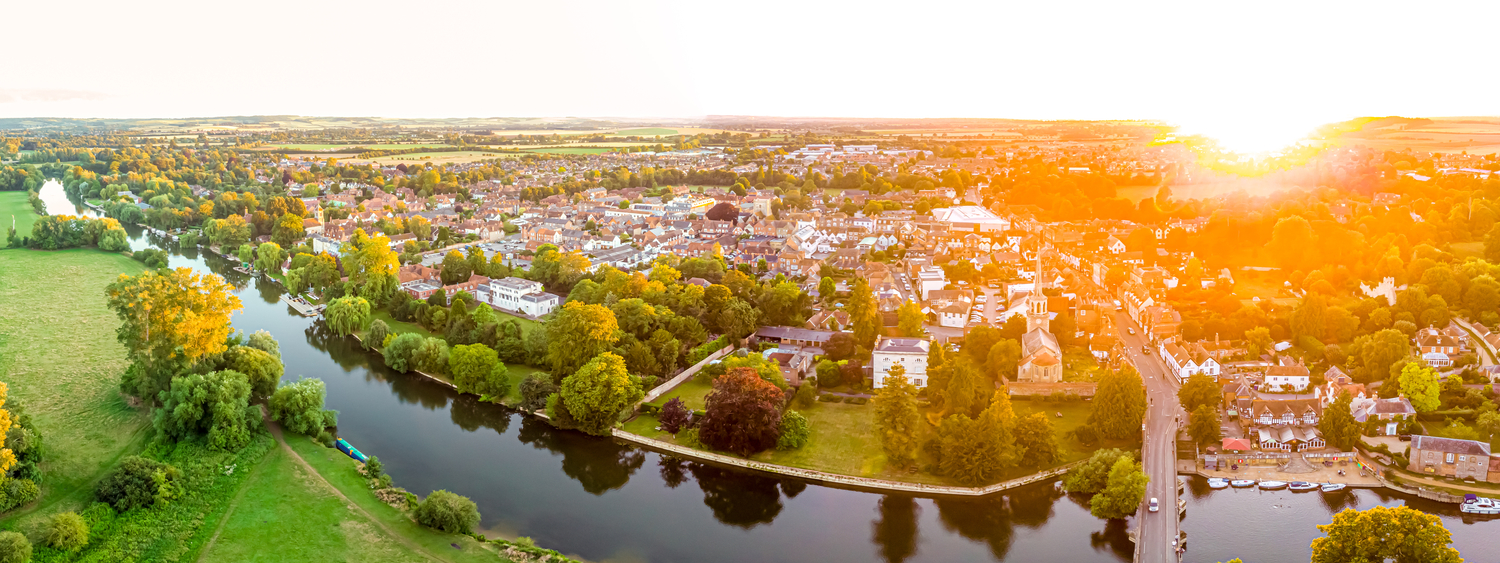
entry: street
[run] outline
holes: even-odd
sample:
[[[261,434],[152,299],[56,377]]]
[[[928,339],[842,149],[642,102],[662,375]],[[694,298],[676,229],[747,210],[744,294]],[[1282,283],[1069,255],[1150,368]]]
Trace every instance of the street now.
[[[1161,511],[1153,513],[1147,511],[1144,502],[1138,514],[1140,553],[1139,563],[1175,563],[1178,559],[1172,545],[1179,532],[1177,481],[1175,460],[1176,416],[1186,420],[1187,415],[1178,404],[1176,392],[1179,385],[1167,375],[1159,361],[1154,356],[1142,353],[1142,348],[1146,343],[1143,332],[1129,317],[1122,313],[1116,313],[1116,324],[1122,329],[1120,335],[1129,360],[1141,374],[1146,388],[1149,404],[1145,421],[1146,435],[1142,450],[1143,469],[1150,478],[1144,501],[1157,497]],[[1135,328],[1135,335],[1128,334],[1125,328]]]

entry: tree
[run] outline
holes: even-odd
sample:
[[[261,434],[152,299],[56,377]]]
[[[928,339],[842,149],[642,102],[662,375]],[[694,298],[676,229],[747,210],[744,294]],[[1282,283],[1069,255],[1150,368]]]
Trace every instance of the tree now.
[[[161,500],[174,496],[174,488],[179,487],[176,482],[180,475],[176,468],[162,462],[138,456],[129,456],[122,460],[119,465],[98,482],[95,491],[96,500],[110,504],[117,512],[124,513],[136,508],[148,507]]]
[[[922,327],[926,320],[926,315],[921,311],[921,306],[914,301],[908,300],[898,308],[898,327],[904,336],[909,337],[919,337],[925,334],[925,329]]]
[[[433,337],[425,337],[411,354],[409,362],[411,368],[420,371],[430,373],[440,373],[448,367],[449,346],[443,339]]]
[[[1014,437],[1015,417],[1006,391],[1001,390],[994,393],[987,407],[978,417],[972,418],[964,414],[954,414],[944,419],[939,426],[939,469],[943,473],[966,485],[976,485],[989,481],[1004,468],[1014,466],[1016,461]]]
[[[249,443],[252,423],[258,419],[248,412],[251,387],[245,375],[230,369],[202,374],[188,374],[172,378],[169,389],[160,395],[162,406],[155,412],[154,427],[165,436],[180,441],[195,435],[207,435],[209,444],[215,448],[232,451],[242,448]]]
[[[444,258],[441,265],[440,278],[444,285],[451,285],[468,280],[473,273],[472,267],[468,260],[458,251],[454,250],[447,253]]]
[[[551,376],[543,373],[534,373],[526,378],[520,385],[520,390],[522,401],[517,407],[526,412],[534,412],[546,406],[547,397],[558,392],[558,387],[552,381]]]
[[[371,323],[365,339],[361,344],[367,349],[381,349],[386,338],[391,334],[389,326],[382,320],[377,319]]]
[[[1216,405],[1221,401],[1222,391],[1219,385],[1213,377],[1199,373],[1190,376],[1177,393],[1180,405],[1187,411],[1192,412],[1202,405]]]
[[[273,228],[271,235],[272,241],[284,248],[292,246],[305,237],[305,231],[303,225],[303,217],[288,213],[280,217]]]
[[[917,390],[906,377],[904,366],[896,365],[890,367],[882,388],[878,389],[874,399],[876,410],[876,424],[887,461],[891,466],[902,469],[909,468],[915,464],[919,446],[918,439],[922,422],[916,403]]]
[[[360,296],[375,302],[383,303],[385,299],[397,289],[396,273],[399,267],[399,259],[396,252],[392,249],[388,237],[382,234],[370,237],[361,229],[357,229],[353,237],[339,248],[343,258],[342,263],[350,281],[361,288]]]
[[[875,301],[872,289],[864,278],[856,278],[851,289],[851,295],[848,302],[847,309],[853,329],[855,343],[868,349],[873,348],[880,328],[880,319],[878,307]]]
[[[88,544],[89,538],[89,529],[87,524],[81,516],[74,512],[55,513],[48,521],[46,540],[48,546],[62,551],[73,552],[80,550]]]
[[[1101,436],[1112,439],[1125,439],[1139,437],[1147,406],[1145,391],[1141,377],[1133,367],[1127,366],[1122,370],[1104,373],[1097,388],[1089,423],[1099,429]]]
[[[1272,340],[1268,327],[1258,327],[1245,332],[1248,352],[1251,357],[1257,357],[1271,350]]]
[[[342,297],[332,301],[325,311],[323,317],[328,326],[336,333],[343,336],[362,330],[369,319],[371,311],[370,303],[362,297]]]
[[[0,563],[25,563],[29,561],[32,555],[32,546],[26,536],[18,532],[10,531],[0,531]]]
[[[1407,337],[1398,329],[1385,329],[1370,335],[1369,340],[1361,349],[1361,356],[1364,366],[1364,381],[1369,382],[1388,378],[1391,374],[1391,366],[1407,356],[1409,348]]]
[[[1018,375],[1018,368],[1021,355],[1021,346],[1016,340],[1005,339],[994,344],[989,350],[985,363],[989,367],[991,376],[1000,382],[1001,378],[1015,379]]]
[[[324,409],[326,390],[323,382],[316,378],[303,378],[295,382],[283,385],[277,389],[268,402],[271,419],[278,421],[289,431],[315,437],[327,427],[336,425],[336,411]]]
[[[780,409],[784,395],[779,388],[763,379],[752,368],[734,368],[714,381],[712,390],[706,399],[706,414],[699,430],[699,439],[711,448],[732,452],[746,456],[775,446],[779,436],[782,413]]]
[[[493,397],[502,397],[507,393],[509,388],[506,376],[508,370],[504,363],[499,361],[497,352],[482,344],[453,346],[448,358],[449,363],[448,370],[453,379],[459,393],[469,393]]]
[[[1222,438],[1219,414],[1215,404],[1202,404],[1190,412],[1189,435],[1200,445],[1218,444]]]
[[[973,362],[965,356],[940,368],[951,374],[944,395],[946,413],[972,415],[984,406],[983,400],[986,395],[982,388]]]
[[[1305,336],[1318,340],[1323,340],[1328,322],[1326,300],[1322,295],[1315,293],[1309,293],[1293,313],[1291,320],[1291,326],[1294,340]]]
[[[1271,255],[1277,257],[1283,267],[1289,270],[1298,270],[1313,262],[1316,252],[1316,236],[1310,223],[1303,216],[1291,215],[1278,220],[1273,228],[1270,242],[1268,246]]]
[[[417,522],[425,526],[449,533],[460,534],[468,534],[480,522],[480,514],[475,503],[466,497],[444,490],[436,490],[427,496],[418,506],[414,514]]]
[[[1135,461],[1128,457],[1120,457],[1111,468],[1105,488],[1090,500],[1090,511],[1096,518],[1117,519],[1124,518],[1136,512],[1144,497],[1149,478]]]
[[[172,270],[152,270],[132,277],[123,275],[105,289],[108,305],[123,322],[117,333],[118,340],[126,346],[128,356],[135,365],[122,384],[122,390],[150,402],[155,401],[157,393],[166,389],[173,374],[204,356],[224,352],[230,328],[229,316],[241,308],[241,300],[231,292],[233,288],[217,275],[199,275],[186,267]]]
[[[1132,454],[1119,449],[1098,449],[1084,463],[1068,473],[1064,481],[1064,486],[1067,491],[1073,493],[1096,493],[1102,491],[1107,485],[1110,472],[1116,462],[1122,458],[1131,458]]]
[[[1436,371],[1413,362],[1405,365],[1400,372],[1399,381],[1401,393],[1409,399],[1414,409],[1419,413],[1424,413],[1436,410],[1440,405],[1439,395],[1440,391]]]
[[[638,378],[627,373],[624,359],[611,352],[604,352],[595,357],[576,372],[563,380],[560,392],[562,403],[576,421],[578,429],[594,435],[608,435],[620,413],[629,408],[643,396]]]
[[[834,361],[839,361],[847,359],[853,356],[857,350],[857,345],[853,336],[844,332],[838,332],[833,334],[825,344],[823,348],[828,358]],[[820,385],[823,383],[820,378]]]
[[[415,351],[424,343],[425,339],[422,335],[415,333],[403,333],[395,336],[382,350],[382,355],[387,366],[403,374],[416,367],[410,362]]]
[[[601,305],[567,302],[545,326],[548,338],[548,355],[555,377],[559,378],[575,372],[591,359],[612,348],[619,338],[616,332],[619,327],[614,314],[610,309]]]
[[[1451,533],[1445,529],[1437,515],[1425,513],[1406,506],[1376,506],[1364,511],[1346,509],[1338,513],[1330,524],[1317,526],[1326,536],[1312,540],[1312,563],[1377,562],[1385,561],[1439,563],[1459,563],[1463,561],[1458,551],[1451,547]]]
[[[1060,449],[1051,420],[1044,412],[1037,412],[1018,420],[1014,434],[1019,457],[1025,465],[1040,467],[1051,464],[1061,457]]]
[[[658,419],[661,425],[662,429],[674,435],[682,429],[689,421],[689,412],[684,403],[680,397],[674,397],[663,405]]]
[[[1354,417],[1351,410],[1352,396],[1346,391],[1341,393],[1331,406],[1323,411],[1323,415],[1319,421],[1318,427],[1329,445],[1339,450],[1350,451],[1357,445],[1363,427]]]
[[[255,270],[277,274],[281,273],[281,268],[287,257],[285,252],[278,244],[271,242],[266,242],[258,246],[256,250]]]
[[[778,450],[790,450],[800,448],[806,444],[810,435],[810,425],[807,419],[798,412],[789,410],[782,414],[778,438],[776,446]]]
[[[818,288],[819,298],[825,302],[827,302],[833,299],[836,292],[836,285],[832,277],[827,276],[823,276],[820,280]]]

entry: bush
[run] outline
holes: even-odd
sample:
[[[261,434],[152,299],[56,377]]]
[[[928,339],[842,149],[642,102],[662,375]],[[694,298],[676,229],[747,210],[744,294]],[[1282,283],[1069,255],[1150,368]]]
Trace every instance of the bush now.
[[[33,480],[25,478],[14,478],[4,482],[3,499],[3,505],[0,509],[6,510],[32,502],[40,497],[40,488]]]
[[[843,397],[838,395],[825,394],[818,397],[818,401],[823,402],[839,403],[843,401]]]
[[[1074,436],[1082,444],[1086,446],[1091,446],[1097,443],[1100,438],[1098,431],[1093,425],[1085,425],[1079,427],[1073,431]]]
[[[304,435],[317,436],[331,421],[329,413],[335,412],[323,409],[326,392],[324,382],[315,378],[304,378],[290,384],[283,385],[274,392],[268,402],[271,418],[281,423],[286,430]]]
[[[689,422],[689,412],[684,403],[680,398],[674,397],[665,404],[662,408],[659,420],[663,429],[671,434],[675,434],[681,430]]]
[[[804,409],[813,406],[817,399],[817,393],[814,388],[815,386],[808,382],[804,382],[798,389],[795,395],[794,401],[797,406]]]
[[[9,531],[0,532],[0,563],[24,563],[30,559],[32,551],[32,546],[25,536],[17,532]]]
[[[538,373],[533,374],[523,381],[520,387],[521,401],[517,408],[529,412],[533,412],[546,407],[547,397],[559,390],[553,382],[550,375]]]
[[[800,448],[807,443],[810,433],[810,426],[806,418],[796,411],[787,411],[783,413],[780,428],[780,433],[776,446],[778,450],[788,450]]]
[[[89,529],[87,524],[81,516],[73,512],[66,512],[53,515],[49,521],[46,538],[47,545],[53,548],[69,552],[78,551],[88,544],[89,539]]]
[[[176,496],[176,481],[180,474],[176,468],[164,463],[151,459],[137,456],[131,456],[122,460],[120,464],[100,481],[94,494],[98,500],[110,504],[118,512],[123,513],[135,508],[152,506],[157,500],[165,500]]]
[[[416,519],[420,524],[449,533],[468,533],[480,522],[480,515],[474,502],[468,498],[443,490],[437,490],[430,494],[420,503],[415,512]]]
[[[376,456],[369,456],[367,461],[365,464],[365,471],[368,477],[372,479],[379,479],[383,474],[383,465]]]
[[[336,439],[332,434],[325,430],[320,432],[316,438],[317,442],[321,444],[325,447],[331,448],[335,446]]]

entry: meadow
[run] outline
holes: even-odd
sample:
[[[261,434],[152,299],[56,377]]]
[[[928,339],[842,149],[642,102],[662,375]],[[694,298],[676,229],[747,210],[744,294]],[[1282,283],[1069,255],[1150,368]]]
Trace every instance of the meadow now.
[[[6,191],[0,193],[0,227],[7,229],[12,226],[16,226],[19,236],[25,236],[29,234],[32,226],[38,217],[33,210],[25,191]]]

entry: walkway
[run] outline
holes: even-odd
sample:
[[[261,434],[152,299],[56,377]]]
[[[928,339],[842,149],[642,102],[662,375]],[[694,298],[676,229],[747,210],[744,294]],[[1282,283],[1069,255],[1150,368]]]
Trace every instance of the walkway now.
[[[1463,319],[1453,318],[1453,322],[1469,333],[1471,338],[1475,343],[1482,366],[1487,366],[1496,365],[1495,355],[1497,353],[1489,347],[1488,342],[1479,337],[1477,332],[1472,325]]]

